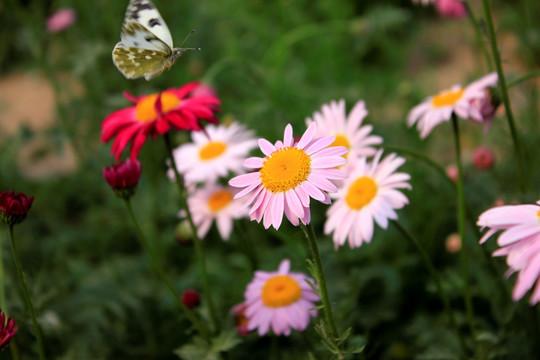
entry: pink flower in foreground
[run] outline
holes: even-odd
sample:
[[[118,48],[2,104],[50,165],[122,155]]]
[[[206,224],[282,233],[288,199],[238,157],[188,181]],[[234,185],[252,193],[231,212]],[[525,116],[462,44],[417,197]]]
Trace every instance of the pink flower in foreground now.
[[[364,241],[370,243],[374,230],[374,221],[383,229],[387,228],[389,219],[395,221],[398,217],[394,209],[402,209],[408,202],[408,198],[397,189],[412,188],[407,181],[411,179],[408,174],[396,172],[399,167],[405,163],[405,159],[391,154],[381,160],[383,150],[379,150],[375,156],[372,162],[368,163],[366,158],[362,158],[340,188],[337,193],[330,196],[336,200],[327,211],[327,220],[324,227],[324,234],[333,233],[335,248],[345,244],[347,238],[351,248],[360,247]]]
[[[329,146],[335,141],[334,137],[313,138],[316,131],[316,124],[312,123],[297,143],[294,141],[292,128],[290,124],[286,126],[284,134],[284,142],[278,141],[274,144],[264,139],[259,139],[259,145],[266,158],[252,157],[243,162],[245,167],[259,170],[254,172],[237,176],[228,182],[233,187],[245,188],[234,197],[239,198],[251,193],[250,197],[244,206],[252,205],[249,213],[252,220],[259,222],[264,217],[263,225],[266,229],[272,225],[276,230],[280,227],[284,214],[293,225],[298,226],[300,221],[304,224],[310,223],[310,197],[326,204],[331,202],[326,192],[335,192],[338,188],[329,180],[343,180],[347,175],[336,167],[346,164],[346,160],[342,156],[348,151],[344,146]]]
[[[494,165],[495,159],[493,152],[489,148],[485,147],[478,147],[473,154],[473,162],[474,166],[478,169],[483,170],[491,169]]]
[[[201,130],[201,119],[213,123],[218,122],[214,114],[218,109],[220,102],[218,98],[211,96],[192,96],[191,92],[200,85],[194,81],[179,88],[172,88],[157,94],[148,95],[137,98],[125,92],[127,99],[131,101],[136,105],[111,113],[102,123],[101,142],[106,142],[115,137],[111,151],[114,155],[117,161],[126,147],[131,142],[131,158],[136,159],[140,150],[148,136],[156,137],[164,134],[171,130],[180,131],[180,130],[197,131]]]
[[[0,309],[0,350],[5,348],[9,343],[17,331],[19,329],[15,325],[15,321],[9,316],[6,323],[6,316],[4,312]]]
[[[317,131],[314,136],[316,137],[327,136],[335,136],[336,139],[331,146],[345,146],[348,150],[346,157],[350,159],[365,156],[372,156],[376,153],[376,149],[371,146],[380,144],[384,141],[380,136],[370,135],[373,128],[371,125],[362,126],[362,122],[368,113],[364,101],[358,101],[348,115],[346,113],[345,101],[341,100],[338,102],[332,101],[328,104],[322,105],[321,111],[313,113],[313,118],[305,119],[308,126],[313,122],[317,122]]]
[[[410,127],[417,123],[417,128],[420,132],[420,137],[423,138],[430,134],[434,127],[443,122],[449,121],[453,113],[464,119],[470,119],[477,122],[486,120],[478,110],[478,103],[486,100],[489,95],[488,88],[497,85],[498,77],[496,73],[492,73],[480,79],[463,88],[459,84],[436,95],[429,97],[422,103],[414,107],[410,112],[407,118],[407,122]]]
[[[477,225],[483,228],[489,228],[479,242],[483,243],[497,232],[502,231],[497,240],[499,247],[492,255],[497,256],[506,256],[506,262],[509,267],[508,276],[515,272],[519,273],[512,295],[514,301],[521,299],[525,294],[536,283],[529,302],[534,305],[540,302],[540,261],[540,200],[537,205],[530,204],[501,206],[489,209],[480,215],[478,220]]]
[[[75,22],[76,18],[76,12],[71,8],[62,8],[57,10],[56,12],[47,19],[47,28],[49,32],[54,33],[59,32],[71,26]]]
[[[319,301],[319,297],[307,282],[314,284],[314,280],[301,273],[290,272],[290,261],[286,259],[281,262],[278,271],[272,272],[256,271],[254,278],[245,291],[245,315],[248,320],[248,331],[258,329],[258,334],[262,336],[272,330],[275,335],[290,335],[292,329],[302,331],[306,329],[311,317],[317,316],[317,310],[310,310],[315,306],[315,302]]]
[[[467,10],[464,4],[461,0],[437,0],[436,5],[437,12],[444,17],[454,18],[458,19],[462,18],[467,15]]]

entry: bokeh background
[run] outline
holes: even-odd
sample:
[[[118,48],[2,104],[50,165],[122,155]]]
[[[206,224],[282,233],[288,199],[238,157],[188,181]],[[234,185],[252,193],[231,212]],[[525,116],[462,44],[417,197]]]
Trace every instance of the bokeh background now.
[[[173,352],[191,338],[189,326],[153,270],[123,206],[102,178],[101,169],[113,162],[109,144],[99,143],[100,124],[108,114],[129,104],[121,93],[149,94],[197,80],[213,86],[222,101],[221,122],[237,120],[273,142],[281,136],[286,123],[293,123],[296,133],[303,132],[305,118],[331,100],[346,99],[348,110],[362,98],[370,111],[366,121],[386,143],[425,154],[444,167],[455,162],[450,122],[441,125],[425,140],[420,140],[417,131],[406,127],[406,113],[427,96],[456,84],[466,84],[489,72],[468,19],[442,19],[432,7],[421,7],[407,0],[354,1],[350,0],[284,0],[154,1],[178,45],[192,29],[197,29],[184,46],[203,48],[186,54],[154,81],[126,80],[112,63],[111,52],[117,41],[128,1],[94,0],[1,0],[0,5],[0,190],[22,191],[37,198],[25,223],[16,228],[17,242],[50,359],[179,359]],[[344,248],[334,251],[331,239],[322,235],[325,207],[317,204],[312,211],[340,329],[353,328],[353,342],[366,343],[365,356],[370,359],[455,359],[458,345],[449,327],[433,283],[414,248],[391,225],[388,230],[377,229],[372,243],[355,250]],[[537,201],[540,181],[538,81],[532,80],[511,88],[510,96],[526,155],[528,192],[525,199],[518,194],[512,144],[502,108],[489,132],[469,122],[462,125],[467,200],[473,220],[499,198],[508,203]],[[478,247],[476,229],[469,225],[473,300],[484,359],[534,359],[538,354],[539,314],[525,302],[513,303],[509,295],[515,278],[504,280],[505,260],[489,258],[495,241]],[[456,232],[454,187],[444,176],[416,157],[401,153],[409,159],[402,170],[411,173],[410,205],[400,211],[400,222],[422,241],[443,278],[460,323],[466,333],[458,254],[447,251],[446,239]],[[178,236],[177,193],[166,177],[165,148],[161,142],[149,140],[140,153],[143,176],[133,203],[139,219],[176,289],[201,288],[193,247]],[[511,80],[540,66],[540,4],[537,0],[492,1],[504,69]],[[215,300],[226,327],[235,330],[229,308],[243,300],[243,290],[254,274],[235,234],[225,244],[214,228],[204,242]],[[306,272],[306,249],[299,230],[287,224],[279,231],[263,231],[262,225],[242,221],[237,231],[254,238],[259,268],[272,272],[284,257],[291,258],[293,270]],[[304,333],[295,333],[287,338],[247,336],[231,352],[230,359],[307,359],[307,352],[326,358],[312,326]],[[34,358],[32,329],[25,312],[9,250],[6,227],[0,228],[4,274],[0,274],[9,315],[16,319],[19,330],[15,338],[22,359]],[[54,33],[47,31],[46,19],[64,6],[76,11],[76,20],[68,29]],[[477,146],[487,146],[495,153],[496,165],[492,170],[477,170],[472,164],[472,153]],[[482,18],[481,1],[469,1],[477,17]],[[176,134],[175,142],[188,141],[188,134]],[[0,359],[11,358],[9,350],[0,353]]]

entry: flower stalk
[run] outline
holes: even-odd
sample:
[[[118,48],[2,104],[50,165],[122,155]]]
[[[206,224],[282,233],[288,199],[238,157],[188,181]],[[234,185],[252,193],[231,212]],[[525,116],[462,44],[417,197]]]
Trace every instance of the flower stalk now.
[[[201,275],[203,288],[203,296],[207,304],[212,324],[215,332],[219,332],[219,323],[216,311],[211,294],[211,289],[206,267],[204,251],[202,245],[202,243],[197,234],[197,229],[193,221],[187,201],[187,196],[183,178],[180,174],[177,168],[173,153],[173,149],[168,132],[163,135],[171,167],[173,169],[180,198],[181,208],[185,210],[188,222],[193,234],[193,241]]]
[[[458,232],[462,242],[462,245],[460,253],[462,272],[464,291],[465,304],[468,322],[470,331],[473,338],[475,333],[474,326],[474,314],[471,297],[470,285],[469,253],[465,233],[465,217],[466,213],[464,192],[463,167],[461,157],[461,145],[460,140],[458,119],[454,112],[452,115],[452,120],[455,142],[456,162],[458,169],[458,177],[456,185],[457,193],[457,216]]]
[[[19,282],[23,295],[27,311],[30,315],[37,343],[37,348],[40,360],[45,360],[45,354],[43,344],[42,335],[38,324],[36,318],[34,309],[26,284],[22,267],[19,256],[16,250],[13,225],[9,225],[9,236],[12,253],[14,260],[18,277]]]

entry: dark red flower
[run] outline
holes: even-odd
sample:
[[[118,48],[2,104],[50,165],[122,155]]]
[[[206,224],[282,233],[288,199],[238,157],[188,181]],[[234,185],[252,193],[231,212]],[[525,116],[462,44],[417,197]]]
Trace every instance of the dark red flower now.
[[[230,312],[234,315],[234,322],[237,332],[241,336],[247,336],[249,333],[248,325],[249,321],[245,314],[245,311],[247,307],[245,303],[240,303],[232,308]]]
[[[124,162],[121,162],[105,168],[102,171],[104,177],[107,182],[113,189],[116,195],[122,198],[130,198],[135,192],[136,187],[139,181],[142,172],[140,161],[128,159]]]
[[[15,321],[10,317],[8,318],[6,324],[6,316],[4,312],[0,309],[0,350],[5,348],[10,342],[12,337],[14,336],[18,329],[15,325]]]
[[[182,301],[189,309],[197,307],[200,303],[200,297],[197,291],[191,289],[187,289],[189,290],[186,290],[182,293],[181,298]]]
[[[5,191],[0,193],[0,211],[2,218],[5,223],[11,226],[19,223],[23,221],[31,207],[34,200],[33,196],[28,197],[22,193],[14,193],[14,191]]]
[[[201,85],[195,81],[178,88],[171,88],[160,93],[142,96],[138,98],[126,93],[125,97],[136,105],[112,113],[102,123],[101,142],[106,142],[115,137],[111,151],[117,161],[126,147],[131,142],[131,158],[136,159],[139,151],[149,135],[153,137],[167,133],[170,129],[178,131],[182,130],[195,131],[201,130],[201,119],[213,123],[219,123],[214,113],[219,110],[220,101],[216,96],[208,95],[192,95],[193,91]]]

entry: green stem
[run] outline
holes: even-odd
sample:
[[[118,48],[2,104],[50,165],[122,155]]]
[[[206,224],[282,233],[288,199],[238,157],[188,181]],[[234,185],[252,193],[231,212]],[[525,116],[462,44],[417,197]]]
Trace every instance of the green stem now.
[[[406,229],[397,221],[392,221],[392,222],[406,239],[407,238],[414,245],[421,255],[423,261],[433,279],[434,279],[438,294],[442,302],[450,323],[457,336],[463,351],[466,355],[469,351],[464,338],[459,329],[449,302],[447,294],[442,285],[441,280],[427,252],[419,241]]]
[[[208,306],[210,317],[215,331],[219,333],[219,324],[216,311],[211,294],[211,289],[206,267],[204,251],[203,250],[202,243],[197,234],[197,229],[193,221],[187,201],[187,196],[183,178],[179,173],[174,159],[172,147],[168,132],[163,137],[165,142],[171,167],[174,171],[180,198],[181,208],[185,210],[187,219],[193,234],[193,241],[199,265],[203,288],[203,295]]]
[[[196,316],[184,303],[179,295],[174,289],[148,241],[137,220],[134,213],[129,199],[124,199],[127,210],[135,226],[142,244],[150,257],[153,265],[163,282],[187,318],[192,324],[203,338],[209,339],[207,330]]]
[[[3,257],[3,241],[0,241],[0,306],[1,310],[5,313],[8,318],[9,314],[6,303],[5,294],[5,277]],[[19,360],[20,358],[18,350],[16,343],[14,339],[12,339],[9,346],[11,354],[13,360]]]
[[[471,334],[474,339],[474,314],[472,304],[470,288],[470,281],[469,258],[468,247],[465,235],[465,200],[464,193],[463,170],[461,155],[461,149],[458,120],[454,112],[452,115],[452,121],[454,133],[456,157],[456,163],[458,168],[457,191],[457,214],[458,232],[461,239],[462,245],[460,254],[461,258],[462,274],[464,285],[464,294],[467,317]]]
[[[482,49],[488,70],[491,72],[493,68],[493,64],[486,45],[484,41],[483,36],[482,30],[470,6],[468,1],[464,1],[464,5],[466,6],[468,17],[473,26],[475,33],[477,43],[480,47]]]
[[[519,84],[524,81],[540,76],[540,70],[534,70],[536,71],[532,71],[526,74],[511,80],[507,83],[508,88],[512,87]]]
[[[524,193],[526,189],[525,182],[523,156],[522,147],[517,132],[514,118],[508,93],[508,88],[503,70],[500,56],[497,44],[493,21],[489,4],[489,0],[482,0],[485,16],[486,23],[488,30],[491,47],[492,55],[495,62],[496,68],[498,75],[499,85],[501,92],[509,126],[514,145],[514,150],[516,161],[518,164],[518,174],[521,193]]]
[[[326,320],[326,324],[328,327],[330,335],[333,341],[339,338],[339,334],[336,327],[328,294],[325,277],[320,254],[313,229],[311,224],[300,226],[308,242],[311,251],[315,274],[314,274],[319,290]]]
[[[13,225],[9,225],[9,235],[12,252],[18,276],[19,282],[23,293],[24,301],[25,299],[26,308],[30,315],[36,338],[37,342],[38,351],[40,360],[44,360],[45,356],[41,332],[36,319],[34,310],[28,290],[25,282],[24,275],[21,263],[15,245]]]
[[[241,221],[236,221],[235,224],[237,236],[239,237],[240,246],[244,251],[249,261],[250,265],[252,271],[259,269],[259,264],[257,256],[253,246],[252,238],[249,233],[247,227],[245,226],[245,222]]]

